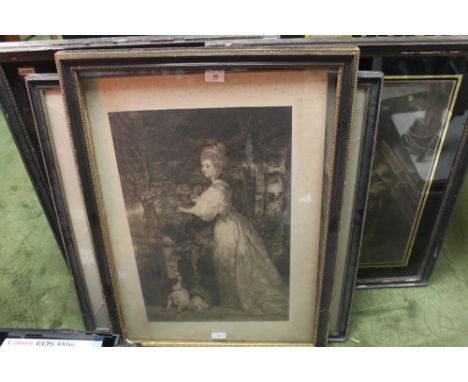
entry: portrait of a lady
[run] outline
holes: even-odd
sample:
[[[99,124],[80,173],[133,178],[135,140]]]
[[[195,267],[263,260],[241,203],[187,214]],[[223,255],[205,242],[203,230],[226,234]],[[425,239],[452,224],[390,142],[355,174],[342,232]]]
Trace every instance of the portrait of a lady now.
[[[192,214],[205,221],[214,221],[213,256],[214,267],[219,291],[221,306],[237,309],[253,314],[286,314],[288,303],[287,290],[271,259],[261,238],[252,224],[232,207],[232,193],[230,187],[220,176],[227,160],[223,144],[212,141],[210,145],[203,147],[200,157],[202,174],[211,181],[211,185],[199,196],[193,195],[191,200],[195,203],[191,208],[178,207],[178,212]]]
[[[112,113],[110,117],[129,225],[148,321],[285,321],[289,318],[290,220],[291,107],[250,107],[233,108],[170,110]]]

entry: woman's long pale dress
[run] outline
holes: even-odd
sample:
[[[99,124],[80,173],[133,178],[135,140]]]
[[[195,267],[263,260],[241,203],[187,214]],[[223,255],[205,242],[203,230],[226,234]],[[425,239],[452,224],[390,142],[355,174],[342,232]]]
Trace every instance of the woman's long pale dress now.
[[[250,314],[259,315],[283,315],[287,313],[288,305],[288,298],[287,291],[274,265],[269,256],[261,238],[251,223],[232,207],[231,200],[231,191],[229,185],[221,180],[215,180],[209,188],[202,193],[192,210],[195,215],[206,221],[215,220],[213,258],[221,303],[222,306],[238,309]]]

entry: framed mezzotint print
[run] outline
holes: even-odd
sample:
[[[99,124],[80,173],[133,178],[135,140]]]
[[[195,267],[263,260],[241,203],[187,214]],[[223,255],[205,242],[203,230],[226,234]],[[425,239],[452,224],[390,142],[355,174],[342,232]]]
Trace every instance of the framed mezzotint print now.
[[[83,200],[82,189],[77,170],[73,147],[68,129],[64,105],[57,74],[33,74],[26,77],[26,83],[30,100],[39,142],[55,211],[60,227],[62,240],[68,266],[72,274],[86,329],[92,332],[110,332],[110,324],[101,285],[93,246],[90,234],[89,225]]]
[[[223,48],[58,52],[56,59],[63,89],[94,243],[113,325],[126,342],[149,345],[325,345],[327,338],[328,314],[336,249],[336,225],[341,205],[344,167],[358,54],[355,48],[334,49],[306,47],[268,48],[241,48]]]

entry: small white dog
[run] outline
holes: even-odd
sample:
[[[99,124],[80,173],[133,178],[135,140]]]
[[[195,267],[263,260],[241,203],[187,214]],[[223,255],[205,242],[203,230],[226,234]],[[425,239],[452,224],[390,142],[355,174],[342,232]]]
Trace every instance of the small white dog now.
[[[166,309],[175,308],[179,312],[189,307],[190,303],[190,298],[189,294],[186,289],[182,285],[182,277],[179,275],[176,276],[177,282],[173,287],[171,293],[169,294]]]

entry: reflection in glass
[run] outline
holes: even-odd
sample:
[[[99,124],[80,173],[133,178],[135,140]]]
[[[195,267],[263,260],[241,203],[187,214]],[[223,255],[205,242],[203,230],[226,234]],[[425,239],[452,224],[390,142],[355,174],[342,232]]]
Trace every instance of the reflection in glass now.
[[[360,266],[404,266],[409,258],[421,215],[448,126],[457,80],[452,78],[429,79],[428,78],[386,80],[383,88],[381,107],[366,217]]]

